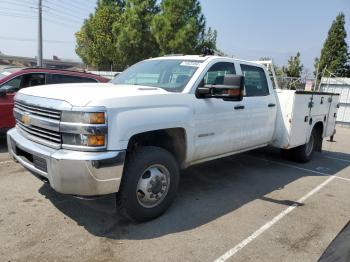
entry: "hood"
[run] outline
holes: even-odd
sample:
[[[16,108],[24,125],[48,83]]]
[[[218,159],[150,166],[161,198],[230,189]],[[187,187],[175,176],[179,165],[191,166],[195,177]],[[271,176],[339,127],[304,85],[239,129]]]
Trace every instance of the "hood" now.
[[[169,93],[163,89],[154,87],[131,85],[116,85],[108,83],[81,83],[79,84],[68,84],[46,85],[21,89],[19,93],[27,95],[60,100],[66,101],[73,106],[85,106],[94,100],[99,100],[115,98],[128,97],[165,94]]]

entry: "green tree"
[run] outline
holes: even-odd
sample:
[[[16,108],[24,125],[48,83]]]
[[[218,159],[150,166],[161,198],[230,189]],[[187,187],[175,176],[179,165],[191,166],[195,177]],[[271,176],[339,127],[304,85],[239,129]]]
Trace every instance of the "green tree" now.
[[[85,64],[89,65],[101,70],[112,67],[118,67],[118,62],[119,58],[115,48],[115,36],[112,29],[114,23],[118,23],[123,12],[124,3],[121,1],[103,0],[99,0],[94,14],[91,14],[89,18],[85,20],[83,25],[79,32],[76,33],[77,46],[76,47],[76,52],[81,58]]]
[[[333,22],[328,32],[328,36],[324,43],[321,53],[320,58],[315,58],[315,73],[318,69],[319,74],[318,79],[320,79],[322,73],[324,72],[324,76],[328,76],[332,73],[338,76],[345,76],[350,72],[348,67],[349,59],[348,46],[346,42],[346,38],[347,34],[345,28],[345,15],[342,13],[340,13]],[[325,68],[327,69],[325,72]]]
[[[198,0],[163,0],[159,7],[156,0],[99,0],[94,13],[89,16],[85,21],[79,32],[76,33],[77,44],[76,49],[76,53],[80,56],[84,63],[100,70],[110,69],[112,66],[114,70],[124,70],[126,67],[146,58],[168,53],[198,54],[204,46],[216,50],[216,44],[217,32],[211,28],[205,31],[205,20]]]
[[[303,66],[300,59],[300,54],[299,52],[295,55],[297,56],[291,56],[288,62],[287,66],[282,68],[283,72],[289,77],[301,77],[302,72],[303,70]]]
[[[121,70],[130,65],[147,58],[159,55],[159,47],[154,37],[151,32],[151,23],[155,15],[158,11],[158,8],[156,4],[156,0],[128,0],[125,5],[123,14],[121,16],[120,21],[114,24],[113,28],[113,32],[116,37],[115,48],[119,58],[118,64]]]
[[[198,48],[202,48],[206,47],[212,50],[216,51],[220,53],[221,51],[217,49],[216,45],[217,37],[217,31],[212,29],[213,28],[209,27],[207,32],[205,33],[200,47]]]
[[[181,53],[186,54],[198,54],[201,50],[205,41],[205,19],[202,13],[201,6],[198,0],[162,0],[160,7],[160,13],[155,16],[152,22],[152,27],[151,25],[152,32],[160,48],[161,54]]]

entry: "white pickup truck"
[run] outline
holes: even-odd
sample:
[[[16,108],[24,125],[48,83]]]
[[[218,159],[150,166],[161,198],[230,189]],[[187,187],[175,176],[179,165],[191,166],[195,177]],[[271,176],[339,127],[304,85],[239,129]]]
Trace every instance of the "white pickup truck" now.
[[[198,163],[270,145],[291,153],[301,162],[309,161],[314,151],[321,151],[323,138],[334,133],[339,95],[335,94],[274,89],[266,67],[260,64],[236,59],[213,56],[169,56],[146,60],[132,66],[107,84],[71,84],[26,88],[17,93],[15,100],[14,114],[18,125],[7,133],[9,153],[13,158],[35,174],[47,180],[53,189],[61,193],[84,196],[92,196],[117,193],[117,205],[123,214],[134,220],[145,221],[161,215],[170,205],[174,199],[179,181],[179,170]]]

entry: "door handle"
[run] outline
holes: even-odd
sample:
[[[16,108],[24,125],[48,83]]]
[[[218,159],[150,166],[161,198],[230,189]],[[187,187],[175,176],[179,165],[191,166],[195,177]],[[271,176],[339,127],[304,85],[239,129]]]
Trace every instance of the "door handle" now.
[[[245,106],[243,105],[238,105],[233,108],[236,110],[241,110],[245,108]]]
[[[277,105],[273,103],[269,103],[268,106],[269,107],[275,107]]]

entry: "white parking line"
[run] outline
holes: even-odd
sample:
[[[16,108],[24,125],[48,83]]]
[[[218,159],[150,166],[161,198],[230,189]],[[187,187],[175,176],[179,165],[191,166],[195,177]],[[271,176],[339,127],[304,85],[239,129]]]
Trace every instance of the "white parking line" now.
[[[264,161],[273,163],[284,166],[297,169],[304,171],[315,173],[324,176],[332,176],[329,174],[317,171],[310,169],[308,169],[293,165],[284,163],[282,162],[266,159],[258,157],[252,156],[250,156],[250,157],[259,159]]]
[[[334,176],[338,179],[348,181],[350,182],[350,179],[348,178],[341,177],[337,176]]]
[[[325,158],[334,159],[332,160],[337,160],[345,162],[350,163],[350,160],[348,160],[340,158],[332,157],[328,156],[324,156]]]
[[[262,158],[251,156],[252,157],[268,162],[274,163],[280,165],[292,168],[298,169],[303,171],[315,173],[324,176],[332,176],[339,179],[343,180],[350,181],[350,178],[339,177],[339,176],[329,174],[317,171],[310,169],[308,169],[293,165],[284,163],[277,161],[270,160]]]
[[[230,258],[242,249],[251,242],[262,234],[280,220],[299,206],[298,205],[297,203],[296,203],[286,209],[271,220],[261,227],[251,235],[238,244],[237,245],[215,260],[215,262],[220,262],[228,260]],[[316,187],[304,196],[297,201],[298,203],[302,203],[304,202],[310,197],[316,193],[329,183],[334,179],[337,177],[335,176],[331,176],[325,181]]]

